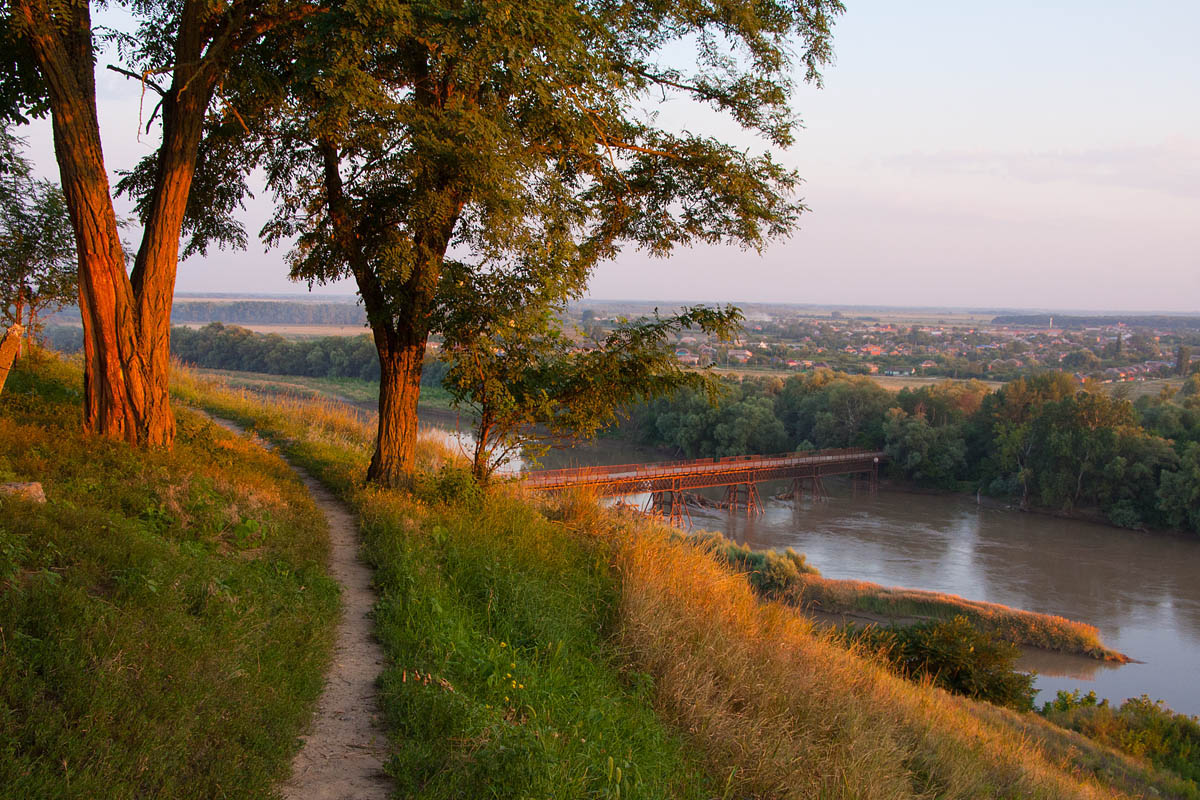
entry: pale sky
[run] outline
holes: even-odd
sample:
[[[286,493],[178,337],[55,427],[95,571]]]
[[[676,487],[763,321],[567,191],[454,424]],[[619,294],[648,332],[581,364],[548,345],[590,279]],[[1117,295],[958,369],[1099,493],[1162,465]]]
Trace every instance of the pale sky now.
[[[836,63],[825,70],[825,88],[800,87],[793,104],[806,125],[782,159],[806,179],[800,194],[811,209],[791,238],[758,255],[733,248],[697,248],[653,261],[632,250],[596,270],[589,292],[595,298],[1200,312],[1200,3],[1190,0],[1006,2],[846,0],[848,9],[835,28]],[[288,282],[282,251],[265,252],[256,241],[247,253],[214,253],[182,263],[176,287],[181,292],[307,292],[305,285]],[[106,161],[111,171],[130,165],[154,143],[137,137],[139,86],[103,69],[98,74]],[[42,172],[56,177],[47,123],[24,130]],[[270,212],[265,196],[251,205],[246,227],[254,233]],[[678,123],[702,131],[704,117],[679,118]],[[350,283],[317,290],[352,293]]]

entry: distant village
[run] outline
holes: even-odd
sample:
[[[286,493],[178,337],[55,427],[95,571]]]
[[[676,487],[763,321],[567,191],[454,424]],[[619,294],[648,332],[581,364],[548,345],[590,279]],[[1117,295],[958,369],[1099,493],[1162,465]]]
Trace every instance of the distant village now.
[[[683,332],[673,344],[675,357],[685,365],[746,370],[803,371],[827,368],[855,374],[1008,380],[1038,370],[1053,369],[1074,373],[1077,378],[1109,383],[1183,374],[1200,367],[1200,329],[1156,329],[1117,322],[1056,328],[1052,317],[1043,325],[980,324],[911,324],[867,316],[775,314],[758,313],[747,319],[742,336],[730,342],[715,342],[702,334]],[[582,332],[595,338],[618,318],[584,307],[577,322]]]

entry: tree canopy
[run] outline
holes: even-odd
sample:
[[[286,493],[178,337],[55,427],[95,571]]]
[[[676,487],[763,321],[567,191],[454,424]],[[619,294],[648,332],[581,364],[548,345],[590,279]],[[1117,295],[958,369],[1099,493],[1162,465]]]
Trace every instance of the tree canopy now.
[[[595,347],[564,332],[555,314],[562,310],[541,284],[528,285],[512,280],[473,281],[450,270],[437,323],[445,333],[445,356],[451,365],[442,383],[457,406],[469,408],[477,415],[472,469],[477,479],[486,480],[508,455],[522,449],[526,457],[538,455],[536,445],[569,438],[589,438],[616,421],[618,413],[633,404],[673,393],[685,387],[716,394],[716,383],[708,374],[685,370],[667,346],[670,335],[693,328],[710,335],[728,338],[738,329],[742,316],[736,309],[691,308],[674,315],[621,322]]]
[[[320,283],[353,275],[364,302],[381,360],[380,432],[369,476],[382,483],[402,482],[412,469],[417,380],[443,287],[441,277],[447,265],[478,276],[517,274],[559,298],[579,296],[593,267],[629,244],[661,257],[682,244],[728,242],[756,248],[789,232],[805,207],[794,195],[799,176],[776,161],[769,148],[791,145],[797,121],[790,106],[796,60],[805,80],[819,81],[819,67],[830,58],[832,21],[843,7],[835,0],[716,5],[693,1],[628,5],[538,0],[521,4],[436,2],[398,5],[370,0],[352,0],[329,7],[306,26],[309,36],[261,55],[277,65],[274,97],[260,80],[226,86],[237,108],[264,110],[253,122],[278,210],[263,234],[272,242],[295,241],[290,258],[294,278]],[[674,111],[686,104],[730,119],[764,143],[760,152],[687,128]],[[214,128],[210,151],[236,160]]]

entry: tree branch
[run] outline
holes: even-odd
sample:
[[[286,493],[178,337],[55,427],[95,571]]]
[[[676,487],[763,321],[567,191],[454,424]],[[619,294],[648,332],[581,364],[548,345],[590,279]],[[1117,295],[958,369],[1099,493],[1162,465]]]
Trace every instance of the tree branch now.
[[[140,81],[143,85],[143,87],[148,86],[153,89],[161,96],[165,96],[168,91],[147,77],[157,72],[165,72],[169,70],[163,70],[147,71],[140,75],[131,71],[116,66],[112,64],[107,64],[106,68],[123,76]]]

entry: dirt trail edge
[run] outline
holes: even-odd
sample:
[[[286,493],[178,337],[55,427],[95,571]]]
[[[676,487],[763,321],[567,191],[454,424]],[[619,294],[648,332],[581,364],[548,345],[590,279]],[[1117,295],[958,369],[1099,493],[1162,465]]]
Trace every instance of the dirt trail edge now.
[[[330,572],[342,587],[342,604],[332,662],[310,731],[301,738],[304,744],[293,760],[291,777],[280,789],[286,800],[383,800],[391,795],[392,783],[382,768],[388,754],[386,735],[381,724],[376,684],[385,658],[381,647],[374,638],[370,613],[376,600],[370,568],[359,560],[356,517],[329,491],[299,467],[289,462],[326,518],[331,538]],[[245,436],[247,432],[228,420],[212,417],[216,423]]]

